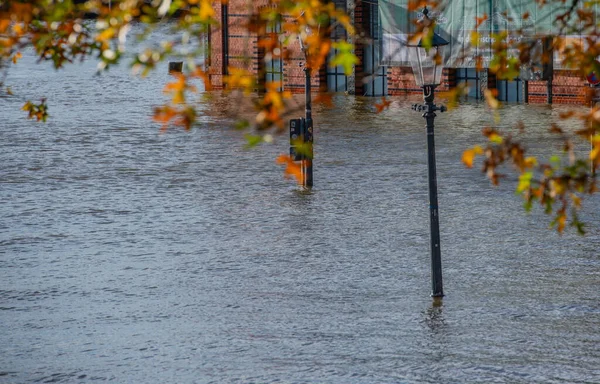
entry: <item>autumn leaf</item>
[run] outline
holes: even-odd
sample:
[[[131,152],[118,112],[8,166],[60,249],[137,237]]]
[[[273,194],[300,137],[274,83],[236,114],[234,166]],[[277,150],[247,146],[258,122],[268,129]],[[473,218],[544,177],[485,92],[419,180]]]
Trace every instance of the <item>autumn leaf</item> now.
[[[0,18],[0,34],[4,34],[8,28],[10,26],[11,22],[8,18]]]
[[[37,121],[41,121],[46,122],[48,115],[48,107],[46,103],[46,99],[44,97],[39,104],[35,104],[28,100],[25,105],[20,109],[27,112],[28,112],[28,119],[34,119]]]
[[[536,157],[530,156],[531,157],[526,157],[524,161],[524,167],[528,169],[530,169],[536,166],[537,166],[538,162]]]
[[[479,45],[480,34],[476,31],[472,31],[470,35],[470,42],[471,46],[475,46],[474,47]]]
[[[292,158],[288,155],[281,155],[277,158],[276,162],[279,164],[285,165],[284,175],[287,177],[294,177],[299,184],[303,183],[302,182],[302,173],[300,165],[298,163],[294,162]]]
[[[500,105],[500,103],[495,96],[494,92],[490,89],[486,89],[484,92],[484,96],[487,103],[490,108],[494,109],[498,109]]]
[[[597,135],[594,135],[591,141],[592,141],[592,150],[590,151],[589,158],[596,167],[599,163],[600,165],[600,134],[595,134]]]
[[[391,105],[391,101],[386,100],[384,96],[383,98],[382,96],[381,103],[375,103],[376,113],[380,113],[386,109]]]
[[[199,17],[201,22],[206,22],[212,20],[215,16],[215,12],[212,6],[211,1],[212,0],[201,0],[200,5]]]
[[[556,226],[557,230],[560,234],[562,234],[564,230],[567,218],[564,208],[563,208],[558,211],[554,220],[552,221],[551,226],[552,227]]]
[[[520,194],[529,189],[531,185],[531,181],[533,177],[533,173],[531,172],[525,172],[519,176],[519,182],[515,193]]]
[[[488,20],[488,16],[487,13],[484,13],[483,17],[476,17],[476,24],[475,28],[478,28],[481,24],[487,20]]]
[[[464,96],[467,88],[466,83],[459,83],[457,86],[452,88],[447,91],[443,91],[438,93],[438,97],[448,100],[446,102],[446,107],[450,110],[454,109],[454,108],[458,107],[460,98],[462,96]]]
[[[474,160],[477,155],[482,155],[483,153],[483,149],[479,146],[475,146],[471,148],[464,151],[461,159],[464,164],[469,168],[472,168]]]
[[[154,109],[153,120],[161,124],[161,134],[167,130],[169,122],[176,116],[176,110],[169,106],[163,106],[161,107],[157,107]]]
[[[504,138],[500,135],[496,133],[493,133],[489,135],[488,138],[491,143],[498,144],[502,144],[504,140]]]
[[[17,64],[17,63],[22,57],[22,56],[21,52],[18,52],[13,55],[12,60],[13,64]]]
[[[202,80],[203,81],[205,90],[208,91],[212,90],[212,87],[211,82],[209,76],[206,72],[199,68],[197,68],[188,76],[191,78],[198,78]]]
[[[313,100],[313,103],[320,103],[326,106],[327,107],[333,107],[333,100],[332,93],[318,93]]]
[[[568,119],[576,115],[576,112],[571,110],[572,111],[560,112],[559,115],[560,119]]]
[[[230,67],[229,70],[229,75],[224,77],[223,83],[230,89],[239,89],[243,90],[245,94],[250,94],[253,90],[255,86],[254,77],[249,71],[240,68]]]

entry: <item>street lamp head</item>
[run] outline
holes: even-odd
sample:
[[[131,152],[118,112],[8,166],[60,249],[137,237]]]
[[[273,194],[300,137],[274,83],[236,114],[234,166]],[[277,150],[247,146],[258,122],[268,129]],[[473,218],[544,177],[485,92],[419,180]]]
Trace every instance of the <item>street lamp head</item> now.
[[[423,32],[425,35],[415,44],[408,43],[409,51],[409,57],[415,78],[416,83],[419,87],[436,86],[441,83],[441,78],[444,62],[444,56],[445,46],[450,43],[432,30],[433,22],[428,16],[429,11],[425,7],[423,13],[424,17],[421,21],[424,26]]]

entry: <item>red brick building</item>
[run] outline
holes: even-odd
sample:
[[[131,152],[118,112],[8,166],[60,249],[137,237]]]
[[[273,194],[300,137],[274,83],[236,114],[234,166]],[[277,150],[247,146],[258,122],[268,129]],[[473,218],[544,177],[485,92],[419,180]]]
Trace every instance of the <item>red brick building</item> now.
[[[304,57],[299,44],[288,47],[288,60],[265,60],[265,53],[257,46],[258,36],[247,31],[243,26],[255,9],[268,6],[268,0],[243,1],[239,0],[229,0],[227,5],[222,5],[220,1],[215,1],[214,5],[220,25],[213,27],[209,33],[210,51],[208,66],[212,87],[223,88],[223,77],[229,66],[244,67],[255,75],[258,88],[268,80],[283,79],[284,89],[296,92],[304,92],[305,75],[303,69]],[[326,65],[312,75],[312,87],[316,90],[371,96],[399,95],[421,92],[414,82],[412,70],[406,67],[379,67],[379,29],[377,0],[333,0],[337,7],[346,10],[354,22],[359,34],[355,39],[355,54],[361,59],[351,75],[346,76],[341,68],[332,68]],[[547,81],[498,80],[486,70],[478,71],[473,68],[446,68],[441,90],[466,82],[469,88],[469,98],[481,99],[485,89],[497,89],[499,100],[512,102],[585,104],[589,98],[590,90],[585,79],[573,71],[556,70],[550,87]],[[344,40],[348,37],[341,28],[332,32],[332,38]],[[547,93],[551,89],[551,98]]]

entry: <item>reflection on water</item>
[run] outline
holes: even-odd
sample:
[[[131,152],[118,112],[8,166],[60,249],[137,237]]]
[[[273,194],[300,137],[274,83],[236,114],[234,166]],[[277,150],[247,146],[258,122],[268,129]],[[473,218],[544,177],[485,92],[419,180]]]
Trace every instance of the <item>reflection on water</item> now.
[[[445,323],[443,315],[443,299],[437,297],[433,297],[431,306],[427,310],[426,317],[425,321],[427,325],[433,333],[437,333],[445,327]]]
[[[190,133],[175,131],[162,135],[148,117],[152,107],[164,101],[161,90],[168,78],[166,66],[146,80],[131,79],[123,68],[95,78],[93,63],[85,63],[68,72],[55,72],[32,65],[35,59],[27,55],[8,79],[15,93],[32,99],[49,95],[52,118],[45,126],[26,121],[18,110],[22,100],[15,97],[1,97],[0,164],[0,256],[0,382],[82,382],[104,380],[120,382],[322,382],[334,383],[595,382],[600,375],[600,306],[597,299],[600,277],[597,196],[587,201],[581,216],[591,225],[585,238],[568,233],[561,237],[547,229],[548,218],[537,210],[527,216],[508,182],[495,189],[475,170],[467,170],[459,163],[463,148],[480,141],[479,127],[494,121],[481,104],[466,105],[436,118],[436,135],[442,252],[446,298],[437,304],[430,297],[425,137],[423,117],[408,108],[413,101],[392,97],[392,108],[379,115],[373,114],[374,99],[337,96],[333,110],[315,106],[315,189],[305,193],[284,177],[273,159],[289,150],[285,138],[254,151],[244,150],[242,133],[226,127],[241,104],[220,94],[202,100],[200,125]],[[501,112],[505,130],[523,118],[529,127],[524,136],[534,154],[548,156],[554,149],[546,128],[564,107],[512,105]]]

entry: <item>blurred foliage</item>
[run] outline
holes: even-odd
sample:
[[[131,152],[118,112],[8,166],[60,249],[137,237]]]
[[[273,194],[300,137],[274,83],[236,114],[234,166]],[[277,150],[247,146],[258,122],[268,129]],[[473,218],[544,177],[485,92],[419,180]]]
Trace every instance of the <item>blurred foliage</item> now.
[[[174,74],[163,91],[170,96],[170,103],[155,108],[153,117],[163,132],[170,127],[192,129],[198,114],[189,96],[198,92],[198,81],[210,90],[209,72],[195,64],[198,57],[205,54],[199,41],[213,27],[219,27],[218,8],[227,4],[227,0],[87,0],[14,0],[0,2],[0,72],[0,88],[12,93],[4,80],[10,67],[18,65],[24,49],[32,47],[39,61],[49,62],[58,70],[73,62],[92,58],[98,61],[98,72],[106,71],[123,60],[133,23],[143,25],[143,31],[135,37],[143,42],[154,29],[166,20],[174,27],[173,39],[129,55],[133,72],[145,76],[167,57],[180,57],[189,70]],[[562,119],[578,119],[582,128],[572,137],[555,125],[549,128],[562,142],[561,154],[545,161],[526,155],[527,149],[518,139],[493,127],[483,128],[485,143],[466,149],[461,160],[470,168],[481,158],[483,172],[495,185],[505,176],[498,171],[503,164],[510,164],[518,174],[516,193],[523,197],[527,211],[537,202],[553,217],[552,224],[561,233],[569,223],[581,234],[584,229],[577,215],[584,195],[596,192],[596,170],[600,162],[600,108],[594,107],[590,111],[564,114]],[[367,42],[346,12],[336,8],[333,2],[321,0],[270,0],[259,5],[248,1],[248,17],[242,26],[250,36],[256,36],[259,49],[263,51],[265,60],[291,60],[290,52],[300,49],[304,56],[304,69],[312,75],[327,62],[328,55],[334,50],[335,54],[328,65],[341,67],[349,75],[359,62],[353,41]],[[583,78],[591,73],[600,74],[600,41],[597,28],[598,16],[593,13],[598,0],[536,0],[539,4],[557,2],[566,4],[565,13],[555,15],[555,22],[560,30],[551,40],[552,48],[561,52],[562,67],[578,71]],[[251,98],[256,112],[253,118],[240,117],[236,128],[254,131],[246,135],[248,148],[272,140],[272,134],[286,132],[286,114],[302,108],[291,104],[291,95],[279,80],[265,83],[259,97]],[[497,78],[511,80],[519,76],[522,65],[533,61],[533,45],[509,39],[505,32],[498,32],[492,39],[493,58],[489,69]],[[249,52],[248,59],[229,67],[223,81],[230,94],[254,95],[259,87],[256,74],[249,71]],[[44,122],[48,116],[48,104],[44,99],[38,103],[27,101],[23,107],[29,118]],[[431,43],[435,24],[434,20],[427,23],[415,23],[417,29],[410,41],[421,40],[426,47]],[[433,11],[443,10],[445,4],[440,1],[409,0],[408,9],[413,12],[427,5]],[[276,160],[285,166],[285,175],[300,178],[300,166],[286,154]],[[585,140],[591,144],[588,159],[577,158],[573,150],[574,140]],[[466,90],[462,86],[442,94],[451,108],[456,106]],[[495,92],[488,90],[484,93],[487,106],[493,111],[502,107]],[[331,106],[331,94],[320,93],[314,102]],[[382,112],[392,104],[383,97],[375,106],[375,112]],[[585,35],[584,43],[576,43],[563,37],[572,34]],[[334,40],[335,30],[345,30],[346,41]],[[477,26],[487,20],[486,15],[476,20]],[[519,53],[517,57],[508,53],[516,47]],[[477,42],[480,38],[475,32],[470,38]],[[546,53],[538,60],[551,60]],[[476,60],[481,69],[483,61],[479,56]]]

